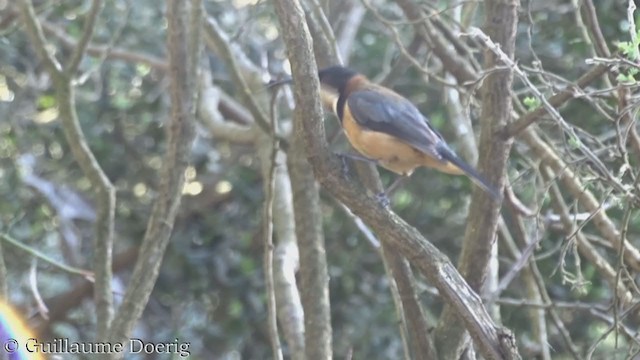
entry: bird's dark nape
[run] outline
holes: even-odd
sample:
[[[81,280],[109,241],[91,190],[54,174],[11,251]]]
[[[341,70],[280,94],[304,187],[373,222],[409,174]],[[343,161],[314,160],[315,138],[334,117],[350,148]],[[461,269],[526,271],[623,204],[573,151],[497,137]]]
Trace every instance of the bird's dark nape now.
[[[324,84],[328,85],[336,89],[340,92],[344,91],[345,87],[349,80],[358,74],[357,72],[349,68],[344,67],[340,66],[332,66],[327,68],[321,69],[318,74],[320,82]]]

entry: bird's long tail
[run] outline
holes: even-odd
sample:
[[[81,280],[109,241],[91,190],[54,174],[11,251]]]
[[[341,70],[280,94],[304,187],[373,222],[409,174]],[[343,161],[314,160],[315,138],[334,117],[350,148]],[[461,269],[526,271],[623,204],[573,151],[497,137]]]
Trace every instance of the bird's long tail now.
[[[492,196],[496,200],[500,198],[500,193],[483,178],[476,170],[461,159],[450,149],[444,146],[438,147],[439,154],[446,160],[461,170],[461,172],[468,176],[475,184],[484,190]]]

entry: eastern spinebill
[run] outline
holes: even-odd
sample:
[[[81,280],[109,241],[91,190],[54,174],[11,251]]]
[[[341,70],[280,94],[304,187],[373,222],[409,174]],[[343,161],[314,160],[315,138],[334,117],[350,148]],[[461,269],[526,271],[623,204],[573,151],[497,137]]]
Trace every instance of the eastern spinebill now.
[[[373,83],[363,75],[351,69],[340,66],[333,66],[319,71],[319,78],[321,85],[321,96],[324,107],[332,109],[339,119],[346,136],[353,147],[366,158],[395,173],[405,176],[411,175],[416,168],[421,166],[433,168],[442,172],[455,175],[466,175],[476,184],[497,199],[499,195],[496,189],[480,176],[478,172],[456,155],[443,138],[432,126],[427,118],[409,100],[390,89]],[[276,83],[289,82],[290,79]]]

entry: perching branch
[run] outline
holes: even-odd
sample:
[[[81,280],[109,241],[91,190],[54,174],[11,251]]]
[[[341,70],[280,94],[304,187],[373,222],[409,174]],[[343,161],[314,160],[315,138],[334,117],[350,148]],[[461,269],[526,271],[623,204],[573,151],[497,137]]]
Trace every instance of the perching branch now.
[[[278,0],[276,4],[281,24],[282,31],[292,67],[297,112],[301,115],[301,132],[305,141],[307,157],[311,163],[316,177],[326,190],[347,206],[392,247],[396,249],[404,256],[438,289],[444,300],[452,306],[471,334],[483,356],[488,359],[509,359],[518,357],[514,340],[509,331],[497,327],[490,318],[477,295],[466,283],[448,259],[443,255],[416,230],[374,198],[366,195],[361,188],[349,181],[341,171],[342,167],[338,160],[329,156],[328,145],[324,136],[317,70],[313,55],[311,41],[304,19],[304,14],[297,0]]]

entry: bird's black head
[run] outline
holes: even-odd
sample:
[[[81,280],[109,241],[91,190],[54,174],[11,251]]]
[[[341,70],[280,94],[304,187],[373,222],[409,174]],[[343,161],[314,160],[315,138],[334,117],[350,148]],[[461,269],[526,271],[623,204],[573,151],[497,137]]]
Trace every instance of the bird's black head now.
[[[319,71],[319,79],[322,84],[329,86],[336,89],[340,94],[344,91],[347,84],[349,80],[358,74],[357,72],[351,69],[345,67],[339,66],[332,66]]]

